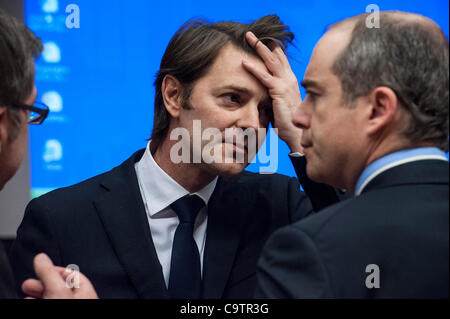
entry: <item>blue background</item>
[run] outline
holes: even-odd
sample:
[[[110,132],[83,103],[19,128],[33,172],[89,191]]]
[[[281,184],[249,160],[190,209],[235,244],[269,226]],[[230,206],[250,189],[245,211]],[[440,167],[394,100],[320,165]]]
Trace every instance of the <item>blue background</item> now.
[[[49,63],[42,58],[37,61],[36,85],[40,96],[47,91],[57,91],[63,99],[63,108],[61,112],[50,115],[44,126],[30,127],[33,196],[37,195],[54,188],[70,185],[106,171],[119,164],[137,150],[146,146],[146,140],[150,135],[153,121],[154,77],[167,44],[177,29],[190,18],[203,18],[213,22],[227,20],[249,23],[267,14],[277,14],[285,24],[289,25],[296,36],[295,47],[288,50],[293,70],[301,81],[314,46],[323,33],[327,25],[349,16],[363,13],[371,2],[361,1],[306,1],[292,0],[274,1],[260,0],[256,1],[232,0],[218,2],[201,0],[191,1],[138,1],[84,0],[52,1],[58,4],[58,8],[45,13],[44,6],[48,1],[26,0],[26,23],[44,42],[51,41],[59,45],[61,60],[56,63]],[[376,1],[381,10],[401,10],[423,14],[435,20],[448,36],[449,26],[448,1]],[[80,29],[65,28],[66,5],[76,3],[80,9]],[[280,140],[278,173],[294,176],[295,174],[287,157],[289,150]],[[62,156],[50,162],[44,160],[45,144],[48,139],[57,139],[62,147]],[[252,171],[258,171],[257,164],[252,164],[247,168]]]

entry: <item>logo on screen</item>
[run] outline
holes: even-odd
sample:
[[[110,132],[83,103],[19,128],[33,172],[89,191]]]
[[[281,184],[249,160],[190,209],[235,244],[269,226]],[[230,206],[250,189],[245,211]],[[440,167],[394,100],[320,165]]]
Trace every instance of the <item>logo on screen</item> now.
[[[54,42],[48,42],[44,43],[44,49],[42,55],[45,62],[52,63],[56,63],[60,62],[61,58],[61,54],[59,46]]]
[[[46,141],[44,151],[43,160],[47,163],[58,161],[62,160],[63,154],[63,149],[61,144],[58,140],[52,139]]]
[[[58,0],[41,0],[41,8],[43,12],[48,13],[54,13],[58,11]]]
[[[63,108],[63,104],[61,95],[58,92],[54,91],[49,91],[45,93],[44,93],[42,97],[42,102],[49,106],[50,112],[55,113],[61,112]]]

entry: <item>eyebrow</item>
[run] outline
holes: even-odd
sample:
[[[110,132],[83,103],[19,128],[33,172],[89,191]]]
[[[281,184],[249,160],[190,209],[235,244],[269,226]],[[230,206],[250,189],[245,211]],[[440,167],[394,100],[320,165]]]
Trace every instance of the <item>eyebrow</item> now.
[[[312,80],[305,79],[301,82],[301,86],[305,88],[312,87],[318,89],[322,89],[322,86],[317,83],[316,81]]]
[[[216,90],[232,90],[237,91],[241,93],[244,93],[250,95],[252,92],[248,89],[244,87],[233,85],[228,85],[219,88]]]
[[[217,91],[226,90],[232,90],[251,96],[249,95],[253,95],[253,92],[250,90],[248,88],[235,85],[227,85],[217,89]],[[267,94],[262,102],[267,103],[271,102],[271,99],[269,95]]]

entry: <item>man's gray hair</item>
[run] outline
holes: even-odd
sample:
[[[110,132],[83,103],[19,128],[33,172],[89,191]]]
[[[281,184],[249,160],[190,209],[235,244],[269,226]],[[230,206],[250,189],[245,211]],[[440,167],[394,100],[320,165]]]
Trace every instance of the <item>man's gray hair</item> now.
[[[401,106],[406,110],[410,117],[409,122],[402,135],[412,142],[430,142],[443,150],[448,151],[449,122],[449,42],[442,30],[431,20],[419,15],[393,11],[380,12],[380,28],[366,28],[366,14],[361,15],[338,22],[329,28],[333,29],[343,23],[354,22],[350,43],[336,59],[333,66],[333,71],[341,80],[345,102],[352,106],[355,99],[368,94],[377,87],[382,86],[390,87],[396,94]]]
[[[12,107],[13,105],[23,103],[26,98],[32,93],[35,72],[34,63],[34,59],[39,56],[43,48],[41,40],[36,37],[24,24],[19,22],[14,18],[8,15],[0,9],[0,106],[6,106],[8,115],[14,126],[14,130],[10,135],[10,139],[14,139],[17,135],[20,122],[20,110]]]

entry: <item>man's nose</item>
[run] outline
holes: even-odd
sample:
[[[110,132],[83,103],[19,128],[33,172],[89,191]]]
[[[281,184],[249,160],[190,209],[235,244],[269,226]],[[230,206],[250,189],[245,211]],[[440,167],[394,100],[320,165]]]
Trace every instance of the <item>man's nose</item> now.
[[[309,112],[308,113],[303,103],[301,103],[294,112],[292,117],[292,121],[294,125],[302,129],[308,129],[310,128],[311,120],[311,116]]]
[[[257,105],[251,105],[249,104],[241,108],[240,117],[237,123],[238,127],[245,129],[250,128],[254,129],[255,131],[259,129],[260,127],[260,119],[258,107]]]

